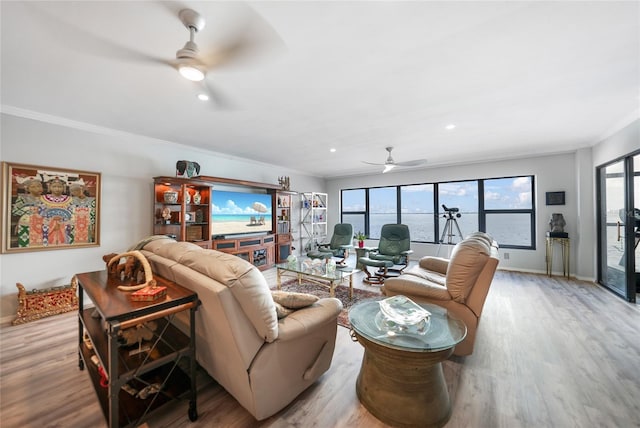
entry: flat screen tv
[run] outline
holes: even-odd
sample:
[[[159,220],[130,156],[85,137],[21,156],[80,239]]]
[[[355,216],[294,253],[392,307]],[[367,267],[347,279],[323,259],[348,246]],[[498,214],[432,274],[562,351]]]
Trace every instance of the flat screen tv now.
[[[272,197],[270,194],[220,190],[214,189],[212,193],[212,232],[213,236],[222,236],[244,234],[250,234],[258,232],[272,232]]]

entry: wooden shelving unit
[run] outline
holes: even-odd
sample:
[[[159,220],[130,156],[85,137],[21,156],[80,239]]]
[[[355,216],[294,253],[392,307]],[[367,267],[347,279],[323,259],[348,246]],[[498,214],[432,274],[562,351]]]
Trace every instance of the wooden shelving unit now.
[[[154,178],[153,234],[173,236],[176,240],[192,242],[206,249],[212,249],[233,254],[250,262],[260,269],[270,268],[277,262],[284,261],[292,251],[291,220],[292,197],[296,192],[282,190],[279,185],[241,180],[207,176],[200,176],[189,179],[161,176]],[[263,235],[219,239],[212,237],[211,208],[212,196],[218,186],[242,187],[265,190],[271,196],[273,209],[271,233]],[[178,196],[175,201],[165,198],[165,192],[173,192]],[[196,192],[200,195],[200,201],[194,200]],[[187,192],[190,197],[184,197]]]
[[[277,203],[276,208],[276,263],[283,263],[292,252],[292,235],[291,220],[293,196],[298,194],[296,192],[286,191],[278,191],[276,194]]]
[[[211,194],[212,188],[211,184],[198,180],[194,180],[171,177],[154,177],[154,211],[153,234],[174,236],[178,241],[189,241],[207,249],[211,249]],[[173,202],[167,199],[168,192],[176,192],[177,200]]]

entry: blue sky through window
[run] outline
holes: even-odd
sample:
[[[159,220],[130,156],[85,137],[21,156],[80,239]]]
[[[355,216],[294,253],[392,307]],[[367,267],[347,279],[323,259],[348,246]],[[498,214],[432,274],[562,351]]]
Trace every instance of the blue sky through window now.
[[[484,197],[485,209],[532,209],[532,185],[531,181],[532,177],[521,177],[484,180]]]

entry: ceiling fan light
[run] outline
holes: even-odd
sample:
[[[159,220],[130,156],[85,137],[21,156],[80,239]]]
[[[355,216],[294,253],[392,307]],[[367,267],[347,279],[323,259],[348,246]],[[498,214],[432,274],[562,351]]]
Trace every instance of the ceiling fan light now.
[[[197,67],[193,65],[180,65],[179,70],[180,74],[187,79],[193,81],[202,81],[205,76],[204,72]]]
[[[387,164],[384,169],[383,172],[384,173],[391,171],[396,165],[391,164]]]

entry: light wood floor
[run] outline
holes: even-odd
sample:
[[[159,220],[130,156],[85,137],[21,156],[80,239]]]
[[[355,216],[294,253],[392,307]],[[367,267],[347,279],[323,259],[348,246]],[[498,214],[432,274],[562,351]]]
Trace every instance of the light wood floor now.
[[[640,308],[591,283],[538,275],[497,271],[484,310],[473,355],[445,362],[445,372],[454,413],[446,427],[640,427]],[[22,325],[0,327],[0,423],[1,427],[100,427],[106,425],[87,374],[77,369],[77,321],[73,312]],[[337,344],[331,369],[288,407],[267,420],[258,423],[229,395],[203,372],[199,375],[198,420],[189,424],[186,403],[175,403],[162,409],[146,424],[150,427],[385,427],[359,404],[354,389],[363,351],[360,345],[351,341],[347,329],[338,326]],[[275,284],[275,271],[270,269],[264,275]],[[355,282],[362,288],[376,288],[361,284],[361,273]]]

